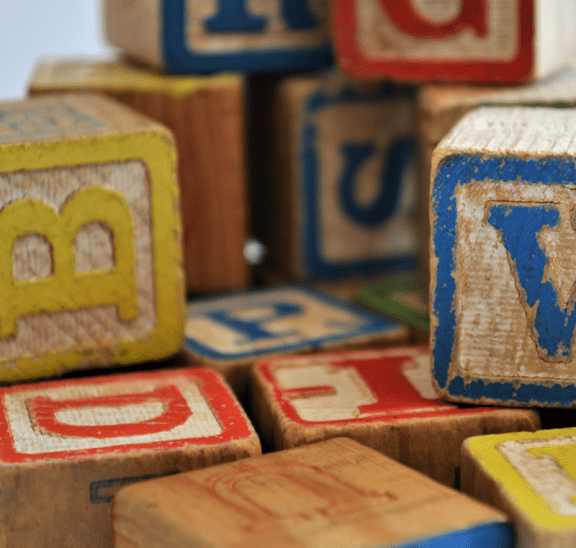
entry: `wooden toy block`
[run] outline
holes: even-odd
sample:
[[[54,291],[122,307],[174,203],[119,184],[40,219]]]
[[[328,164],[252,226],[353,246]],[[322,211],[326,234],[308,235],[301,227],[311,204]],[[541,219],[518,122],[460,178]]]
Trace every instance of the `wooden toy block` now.
[[[349,437],[429,476],[446,485],[455,486],[457,482],[461,446],[464,439],[476,435],[522,430],[535,431],[540,425],[538,413],[532,410],[492,408],[461,408],[439,401],[433,389],[430,374],[430,355],[427,347],[396,347],[391,349],[361,350],[282,358],[261,362],[252,371],[252,417],[264,443],[271,443],[273,450],[286,449],[340,436]]]
[[[184,293],[181,265],[180,218],[175,170],[176,156],[171,136],[164,127],[105,98],[87,95],[57,95],[47,98],[0,104],[0,295],[0,381],[11,381],[57,374],[66,370],[146,361],[169,356],[180,350],[183,341]]]
[[[328,31],[328,7],[326,2],[315,0],[275,0],[264,2],[244,0],[219,1],[211,0],[147,0],[136,2],[129,0],[106,0],[104,4],[107,37],[109,41],[140,61],[178,73],[210,73],[229,70],[253,73],[280,71],[312,70],[328,66],[333,62]]]
[[[568,63],[545,79],[535,83],[521,86],[495,87],[467,84],[427,84],[421,87],[417,96],[418,114],[419,148],[419,195],[427,197],[430,193],[430,170],[433,151],[439,143],[466,113],[479,106],[543,106],[564,108],[576,106],[576,69],[573,62]],[[429,207],[427,200],[420,200],[418,213],[419,223],[419,268],[426,283],[429,284],[430,243],[430,230]]]
[[[29,85],[30,94],[64,91],[88,91],[105,93],[168,127],[174,134],[179,156],[178,169],[183,218],[184,262],[187,290],[196,293],[243,288],[248,285],[250,271],[242,251],[248,236],[248,213],[245,156],[245,130],[244,77],[236,75],[180,77],[164,75],[120,62],[100,62],[84,59],[45,61],[38,64]]]
[[[274,262],[298,279],[340,278],[354,275],[365,276],[378,271],[414,269],[416,256],[415,193],[415,172],[413,168],[414,98],[413,88],[401,88],[391,84],[353,84],[334,71],[320,75],[288,77],[271,84],[270,103],[266,107],[270,120],[269,172],[254,193],[257,215],[254,220],[257,237],[265,243]]]
[[[434,481],[350,439],[340,438],[304,447],[197,471],[160,478],[123,488],[117,493],[113,506],[115,548],[188,548],[194,546],[229,548],[319,548],[329,546],[333,548],[416,548],[448,546],[458,548],[512,547],[512,531],[503,514]]]
[[[228,387],[217,373],[203,369],[180,369],[23,385],[0,389],[0,537],[2,546],[17,548],[36,546],[60,548],[78,546],[89,548],[112,548],[112,531],[109,506],[115,494],[123,485],[153,477],[190,470],[261,454],[259,441],[251,425]]]
[[[373,345],[400,344],[406,341],[408,332],[405,327],[348,303],[307,287],[284,286],[236,293],[232,295],[192,301],[188,302],[185,332],[185,346],[192,359],[206,366],[215,368],[222,373],[243,401],[246,393],[249,368],[263,356],[269,355],[303,353],[321,349],[344,348]]]
[[[464,443],[462,454],[462,489],[467,493],[500,509],[507,514],[514,528],[518,547],[545,548],[573,547],[576,542],[576,471],[574,467],[576,460],[576,427],[535,432],[472,437]]]
[[[573,109],[483,107],[465,116],[435,150],[432,167],[433,187],[431,210],[433,238],[431,264],[433,375],[440,395],[454,401],[511,405],[575,407],[576,399],[573,346],[576,313],[574,307],[574,270],[571,259],[576,203],[573,190],[576,177],[574,135],[576,120]]]
[[[429,323],[428,291],[417,277],[409,278],[386,278],[364,286],[356,295],[357,301],[389,317],[409,325],[413,328],[415,337],[428,340],[430,328]]]
[[[576,8],[572,3],[556,3],[552,6],[544,0],[449,0],[442,2],[430,0],[335,0],[333,4],[333,34],[339,63],[345,73],[353,77],[372,78],[390,77],[402,81],[464,81],[512,83],[538,79],[556,69],[575,50],[574,23]]]

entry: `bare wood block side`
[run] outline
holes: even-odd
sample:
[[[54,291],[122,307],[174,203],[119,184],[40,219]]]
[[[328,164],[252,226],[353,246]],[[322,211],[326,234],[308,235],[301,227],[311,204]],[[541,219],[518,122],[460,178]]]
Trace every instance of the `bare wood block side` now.
[[[478,499],[498,508],[507,514],[513,526],[519,547],[544,548],[568,548],[576,543],[576,508],[574,496],[576,492],[576,472],[573,465],[576,460],[576,428],[566,428],[534,432],[486,436],[471,438],[464,443],[462,454],[462,490]]]
[[[112,548],[110,505],[115,493],[124,485],[152,477],[191,470],[261,454],[259,441],[251,425],[228,387],[219,375],[211,371],[187,368],[181,369],[24,385],[0,389],[0,428],[2,432],[0,448],[0,538],[3,546],[14,548],[40,547],[45,548]]]
[[[570,258],[574,237],[575,134],[576,120],[573,109],[482,107],[465,116],[435,150],[432,166],[433,188],[431,210],[433,242],[431,263],[432,293],[431,337],[433,348],[433,373],[439,393],[450,400],[518,406],[549,406],[574,407],[576,400],[573,341],[576,318],[574,310],[574,269]]]
[[[247,73],[308,70],[326,67],[333,63],[328,31],[328,4],[319,0],[288,2],[277,0],[258,2],[244,0],[229,2],[210,0],[176,0],[169,2],[146,0],[135,2],[128,0],[105,0],[105,20],[107,36],[110,42],[138,60],[175,73],[212,73],[231,70]]]
[[[0,381],[11,381],[57,374],[70,369],[131,363],[163,358],[180,350],[183,338],[184,290],[181,257],[181,236],[175,150],[170,133],[164,127],[108,99],[87,95],[59,95],[0,105],[0,253],[2,268],[0,279]]]
[[[392,349],[359,350],[275,359],[261,362],[252,370],[252,390],[253,418],[264,442],[270,443],[273,450],[285,449],[342,436],[349,437],[425,474],[446,485],[456,486],[461,444],[467,437],[484,434],[523,430],[535,431],[540,424],[537,412],[532,410],[515,410],[492,408],[460,408],[440,401],[434,391],[430,376],[430,357],[427,347],[397,347]]]
[[[123,488],[116,496],[113,506],[115,548],[190,548],[194,546],[248,548],[317,548],[329,546],[336,548],[388,548],[406,546],[422,547],[436,544],[458,548],[496,545],[511,548],[512,536],[509,526],[501,513],[440,484],[350,439],[341,438],[203,470],[161,478]]]
[[[574,25],[575,6],[568,3],[555,5],[553,9],[546,0],[450,0],[440,3],[433,0],[335,0],[332,13],[333,33],[339,62],[344,72],[352,77],[369,78],[389,77],[402,81],[458,81],[516,83],[536,80],[556,69],[575,50]]]
[[[266,180],[254,195],[259,218],[256,222],[257,237],[267,245],[272,261],[298,279],[335,279],[350,276],[364,276],[381,271],[414,269],[416,252],[414,143],[415,119],[414,88],[399,87],[389,83],[376,85],[352,83],[336,72],[305,76],[286,77],[271,84],[268,112],[273,121],[268,149],[269,169]]]
[[[193,76],[172,76],[118,62],[99,62],[83,59],[74,60],[44,61],[37,64],[29,85],[31,95],[64,91],[78,91],[101,92],[120,101],[168,127],[173,132],[179,156],[178,172],[181,194],[186,284],[188,291],[200,293],[243,288],[249,284],[250,270],[242,252],[248,235],[248,213],[246,171],[246,139],[244,93],[244,78],[239,75]]]
[[[402,344],[407,339],[408,331],[405,327],[348,303],[308,287],[279,285],[271,288],[240,292],[229,295],[189,301],[187,308],[185,347],[191,358],[204,366],[214,368],[222,373],[243,401],[245,401],[250,367],[263,356],[309,352],[314,350],[366,346]]]
[[[539,82],[521,86],[492,87],[469,84],[452,84],[430,83],[421,87],[417,95],[418,117],[419,171],[418,180],[419,196],[425,197],[430,195],[430,171],[433,151],[438,144],[467,112],[481,105],[522,106],[546,106],[563,108],[576,106],[576,70],[573,61]],[[430,230],[429,207],[427,200],[418,200],[419,210],[419,267],[425,280],[429,283],[430,243]]]

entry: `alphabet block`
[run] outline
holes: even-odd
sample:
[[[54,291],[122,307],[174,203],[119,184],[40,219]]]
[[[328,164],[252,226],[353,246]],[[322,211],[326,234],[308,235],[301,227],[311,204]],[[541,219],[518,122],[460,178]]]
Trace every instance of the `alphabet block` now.
[[[105,0],[105,10],[107,37],[112,44],[121,48],[133,57],[149,64],[179,73],[210,73],[224,71],[260,72],[310,70],[328,66],[333,62],[328,34],[327,3],[317,0],[275,0],[264,2],[255,2],[250,0],[172,0],[165,2],[150,0],[135,2],[128,0]]]
[[[353,84],[335,72],[320,75],[288,77],[271,84],[272,106],[267,106],[272,137],[265,137],[270,143],[268,174],[254,192],[258,214],[255,218],[256,235],[268,246],[271,260],[298,279],[339,278],[390,270],[409,270],[415,268],[416,242],[416,226],[414,222],[415,174],[413,169],[414,96],[412,88],[400,88],[390,84],[367,85]]]
[[[433,239],[431,265],[433,374],[440,394],[450,400],[508,405],[574,407],[576,400],[574,338],[576,315],[574,308],[574,269],[570,258],[576,205],[573,189],[576,178],[573,138],[576,119],[572,109],[483,107],[465,116],[435,151],[433,159],[433,189],[431,210]]]
[[[407,331],[405,327],[347,303],[306,287],[277,286],[272,288],[201,300],[190,301],[188,305],[185,331],[186,335],[186,348],[193,360],[218,369],[238,393],[245,393],[249,367],[263,356],[280,354],[309,352],[313,350],[383,344],[398,344],[406,340]]]
[[[573,53],[576,45],[573,23],[576,9],[572,3],[557,3],[552,7],[544,0],[449,0],[441,3],[431,0],[335,0],[333,6],[334,39],[339,62],[344,72],[353,77],[376,78],[389,77],[402,81],[464,81],[512,83],[538,79],[556,68]]]
[[[180,548],[184,546],[231,547],[339,548],[384,548],[449,546],[454,548],[495,546],[511,548],[513,540],[511,529],[503,514],[434,481],[350,439],[342,438],[207,469],[157,479],[125,487],[116,496],[113,506],[114,539],[116,548]]]
[[[31,94],[61,91],[80,91],[103,92],[170,128],[174,135],[179,155],[178,170],[183,216],[184,262],[187,290],[195,293],[242,288],[248,285],[250,272],[242,252],[247,236],[247,198],[245,156],[245,130],[244,79],[241,75],[178,77],[166,75],[116,62],[97,62],[83,59],[77,60],[44,61],[38,64],[32,78],[29,88]]]
[[[430,356],[427,347],[397,347],[383,350],[361,350],[283,358],[261,362],[252,371],[252,391],[253,417],[262,439],[272,442],[272,450],[286,449],[339,436],[349,437],[427,475],[440,482],[452,486],[456,486],[462,442],[469,436],[507,431],[536,430],[540,424],[537,412],[532,410],[514,410],[494,408],[461,408],[439,401],[433,389],[430,376]]]
[[[0,389],[0,529],[2,544],[11,548],[82,546],[88,548],[112,547],[112,526],[110,518],[110,503],[120,486],[152,477],[190,470],[261,454],[259,441],[251,425],[226,384],[215,372],[201,369],[180,369],[23,385]]]
[[[426,196],[430,195],[430,170],[433,151],[439,143],[465,114],[479,105],[510,106],[540,106],[564,108],[576,106],[576,68],[573,62],[567,64],[544,80],[523,86],[497,87],[490,87],[478,85],[454,84],[427,84],[420,89],[417,96],[418,113],[420,169],[419,180],[419,195]],[[419,207],[419,266],[427,286],[430,280],[429,273],[430,251],[430,234],[429,203],[425,200],[419,200]]]
[[[175,171],[176,156],[169,132],[163,127],[103,97],[64,95],[0,105],[0,116],[0,382],[58,374],[68,369],[132,363],[166,357],[180,350],[183,338],[184,292],[181,268],[180,219]]]
[[[504,511],[512,522],[517,538],[517,546],[528,546],[539,548],[573,546],[576,541],[576,471],[574,465],[576,461],[576,428],[561,429],[475,437],[464,442],[462,457],[462,487],[463,491]]]

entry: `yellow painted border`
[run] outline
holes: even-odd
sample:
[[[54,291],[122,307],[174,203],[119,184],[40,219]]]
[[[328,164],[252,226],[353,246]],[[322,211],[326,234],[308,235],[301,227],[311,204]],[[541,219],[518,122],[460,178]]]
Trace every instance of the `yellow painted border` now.
[[[128,91],[154,92],[168,95],[176,99],[180,99],[197,92],[206,89],[242,84],[244,80],[242,75],[229,73],[209,75],[182,76],[162,74],[151,69],[135,68],[118,63],[108,63],[84,61],[64,61],[44,63],[39,65],[36,73],[30,85],[31,92],[62,90],[74,91],[81,90],[109,90],[117,92]],[[77,75],[74,79],[61,77],[53,72],[67,66]]]
[[[137,133],[114,133],[69,140],[7,144],[0,147],[0,171],[4,173],[113,162],[139,160],[144,162],[148,170],[150,182],[150,202],[152,223],[153,271],[156,302],[156,326],[144,340],[122,342],[112,347],[82,351],[50,352],[40,357],[27,357],[0,360],[0,381],[15,381],[53,375],[88,364],[125,364],[164,358],[180,350],[183,344],[185,305],[181,239],[181,222],[179,210],[179,191],[176,178],[176,154],[174,146],[168,135],[159,131],[149,131]],[[1,365],[16,362],[16,367]]]
[[[534,432],[521,432],[509,434],[500,434],[481,436],[470,438],[466,441],[471,453],[491,477],[500,484],[501,488],[505,491],[507,499],[536,525],[545,530],[555,532],[576,529],[576,517],[562,516],[553,513],[545,501],[518,472],[515,468],[497,448],[502,442],[536,439],[543,439],[558,438],[576,435],[576,428],[543,430]]]

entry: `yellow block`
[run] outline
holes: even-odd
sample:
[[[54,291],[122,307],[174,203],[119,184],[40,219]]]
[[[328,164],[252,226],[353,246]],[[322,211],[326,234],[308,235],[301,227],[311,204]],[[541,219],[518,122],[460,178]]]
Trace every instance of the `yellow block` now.
[[[522,537],[531,536],[532,546],[561,546],[563,542],[576,543],[576,428],[559,429],[481,436],[468,439],[464,444],[462,466],[462,490],[503,509],[509,513]]]
[[[64,95],[0,105],[0,318],[0,381],[12,381],[56,374],[70,369],[138,362],[166,357],[180,350],[183,338],[184,295],[178,189],[176,182],[176,154],[170,133],[165,128],[107,99],[88,95]]]

